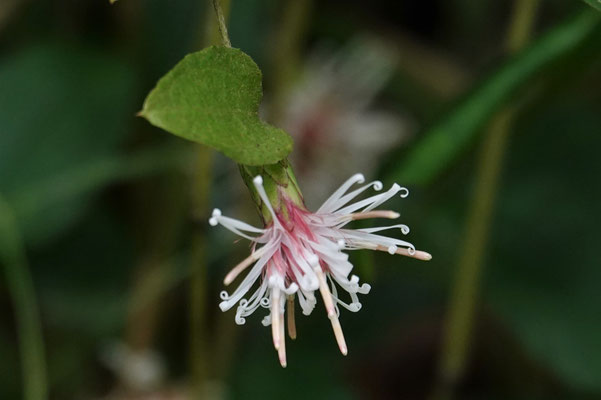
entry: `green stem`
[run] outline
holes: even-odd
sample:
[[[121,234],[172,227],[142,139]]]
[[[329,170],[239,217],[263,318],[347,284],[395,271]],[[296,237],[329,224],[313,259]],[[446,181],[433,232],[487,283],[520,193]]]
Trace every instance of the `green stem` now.
[[[513,108],[508,107],[497,114],[490,124],[489,131],[482,146],[478,163],[477,173],[471,208],[469,212],[465,238],[459,261],[459,267],[450,300],[450,305],[442,351],[439,382],[434,398],[447,399],[452,398],[455,388],[463,376],[467,362],[482,269],[482,262],[489,236],[496,195],[498,190],[502,167],[502,163],[515,112]],[[535,18],[539,0],[516,0],[512,19],[507,38],[507,50],[512,53],[519,51],[528,41]]]
[[[219,30],[221,37],[221,41],[222,45],[226,47],[231,48],[231,44],[228,33],[224,14],[219,0],[212,0],[214,10],[216,14],[218,25]]]
[[[32,278],[29,270],[25,252],[14,211],[6,201],[0,195],[0,263],[4,264],[9,291],[14,305],[21,358],[24,389],[24,400],[43,400],[47,398],[47,380],[43,341],[39,313]]]

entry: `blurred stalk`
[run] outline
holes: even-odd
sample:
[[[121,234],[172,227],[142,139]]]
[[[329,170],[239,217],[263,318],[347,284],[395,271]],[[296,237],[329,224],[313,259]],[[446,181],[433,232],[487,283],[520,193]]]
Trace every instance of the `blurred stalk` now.
[[[445,335],[443,339],[439,374],[439,381],[434,393],[433,399],[449,399],[453,398],[456,387],[462,378],[465,371],[468,357],[482,270],[483,258],[489,236],[496,195],[498,190],[502,167],[502,163],[516,109],[508,107],[499,112],[492,120],[480,152],[475,185],[471,206],[468,217],[465,239],[459,260],[459,267],[452,291]],[[539,0],[516,0],[507,37],[506,47],[508,53],[515,53],[524,47],[528,42],[536,16]]]
[[[210,347],[207,311],[208,264],[207,259],[207,236],[204,228],[199,228],[193,234],[189,260],[191,273],[190,284],[190,350],[191,386],[192,398],[206,398],[208,393],[207,384],[210,373]],[[210,201],[209,195],[211,190],[212,176],[213,151],[205,146],[197,146],[197,157],[192,178],[192,210],[194,218],[202,223],[202,227],[206,226],[209,214],[208,210]],[[229,14],[230,1],[211,0],[211,4],[215,14],[208,12],[206,16],[206,25],[207,29],[202,40],[203,44],[221,44],[227,47],[232,47],[227,32],[226,20]]]
[[[269,112],[269,118],[274,124],[278,125],[283,117],[284,104],[289,90],[298,71],[300,63],[302,50],[302,40],[309,22],[309,18],[312,7],[312,0],[287,0],[284,5],[283,14],[274,34],[273,46],[271,49],[272,58],[271,63],[272,70],[270,74],[271,97]]]
[[[152,351],[159,326],[164,303],[158,295],[142,304],[137,300],[148,291],[147,277],[152,276],[157,281],[166,281],[173,266],[168,258],[176,248],[177,242],[184,220],[185,194],[182,189],[183,171],[189,167],[191,159],[189,150],[184,153],[180,150],[176,153],[181,160],[160,176],[147,180],[140,180],[133,185],[132,195],[134,203],[132,208],[134,216],[133,224],[136,228],[136,235],[138,246],[136,250],[137,258],[133,271],[125,325],[124,340],[129,351],[138,355],[144,355]],[[137,375],[119,374],[120,383],[128,391],[149,390],[159,383],[162,376],[155,376],[156,381],[148,382],[131,381],[131,377]],[[162,163],[159,154],[149,158],[149,167],[158,168]],[[164,153],[165,145],[159,147]],[[125,174],[127,168],[119,172]],[[130,368],[131,364],[124,367]]]
[[[207,282],[208,278],[207,247],[207,239],[203,224],[193,233],[189,262],[192,273],[190,279],[190,358],[193,398],[205,398],[205,387],[209,374],[209,348],[207,308]],[[192,206],[194,218],[202,222],[208,221],[209,194],[211,185],[212,170],[212,150],[204,146],[198,146],[197,153],[197,160],[192,178]]]
[[[155,179],[138,183],[134,195],[135,224],[139,243],[139,247],[136,252],[139,256],[134,269],[131,296],[129,301],[125,337],[129,350],[139,354],[144,354],[153,348],[157,331],[164,303],[160,297],[156,297],[142,306],[136,300],[147,291],[147,276],[154,276],[156,280],[164,281],[168,280],[170,272],[175,266],[169,263],[171,253],[176,250],[179,237],[184,222],[187,201],[183,171],[181,169]],[[123,382],[133,383],[135,387],[139,386],[140,382]]]
[[[0,263],[4,265],[8,287],[15,311],[18,338],[21,356],[21,366],[25,400],[42,400],[47,399],[47,377],[44,348],[39,311],[35,294],[33,280],[29,270],[24,247],[14,211],[6,201],[0,195]]]

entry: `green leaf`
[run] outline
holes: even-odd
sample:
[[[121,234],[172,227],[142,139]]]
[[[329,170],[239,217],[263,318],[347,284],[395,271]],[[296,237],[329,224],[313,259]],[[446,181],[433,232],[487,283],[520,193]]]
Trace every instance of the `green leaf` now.
[[[601,0],[582,0],[590,6],[598,10],[599,11],[601,11]]]
[[[252,165],[273,164],[286,157],[292,149],[292,138],[283,131],[259,120],[258,109],[262,97],[261,72],[249,56],[237,49],[221,47],[209,47],[199,52],[188,55],[161,79],[146,99],[141,114],[151,123],[181,137],[212,147],[241,164]]]
[[[415,145],[403,162],[389,173],[395,180],[408,184],[426,184],[436,177],[470,146],[494,113],[508,102],[515,94],[517,90],[525,86],[556,61],[566,57],[576,48],[594,35],[598,34],[601,20],[596,13],[587,11],[557,27],[502,67],[468,96],[446,117],[423,134],[423,139]]]

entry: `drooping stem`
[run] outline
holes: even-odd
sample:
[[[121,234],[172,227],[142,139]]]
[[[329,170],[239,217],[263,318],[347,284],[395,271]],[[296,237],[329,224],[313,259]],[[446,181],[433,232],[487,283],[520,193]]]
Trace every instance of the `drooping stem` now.
[[[471,207],[468,216],[465,239],[460,255],[456,280],[452,290],[445,334],[443,340],[438,384],[433,397],[437,399],[451,399],[457,385],[463,377],[467,362],[482,271],[483,258],[487,244],[502,167],[502,163],[515,112],[515,108],[507,107],[499,112],[492,121],[481,148]],[[528,41],[535,18],[539,0],[516,0],[506,43],[508,53],[512,53],[521,49]]]
[[[225,20],[224,12],[223,11],[219,0],[212,0],[214,10],[216,14],[218,25],[219,30],[221,37],[221,44],[226,47],[231,48],[231,43],[229,37]]]
[[[14,212],[8,203],[0,196],[0,262],[4,267],[10,295],[14,305],[21,360],[21,365],[24,389],[24,400],[47,400],[47,376],[43,340],[39,312],[32,277],[30,273],[23,245]]]

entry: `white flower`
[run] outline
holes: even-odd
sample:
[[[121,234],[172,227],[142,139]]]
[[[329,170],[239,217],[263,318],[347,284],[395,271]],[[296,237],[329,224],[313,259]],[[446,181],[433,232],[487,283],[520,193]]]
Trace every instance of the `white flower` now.
[[[244,324],[247,317],[260,307],[267,308],[271,312],[262,320],[265,326],[271,325],[274,346],[278,352],[281,365],[286,366],[284,323],[284,313],[287,309],[288,334],[294,340],[296,336],[294,317],[294,301],[296,296],[304,315],[310,315],[317,302],[315,292],[319,290],[341,352],[347,355],[347,347],[339,321],[339,305],[355,313],[362,308],[357,294],[366,294],[371,290],[368,284],[359,284],[359,278],[351,273],[353,267],[343,250],[365,249],[386,251],[392,254],[399,254],[423,260],[431,259],[430,254],[416,250],[410,242],[376,234],[387,229],[399,229],[404,235],[410,231],[406,225],[400,224],[374,228],[356,229],[344,228],[350,221],[371,218],[397,219],[399,215],[396,211],[374,210],[397,193],[406,198],[408,190],[395,184],[387,191],[362,200],[350,203],[368,188],[380,191],[383,183],[375,181],[350,191],[352,185],[365,183],[363,175],[358,174],[353,176],[331,195],[315,213],[309,212],[303,205],[279,192],[280,206],[277,212],[273,208],[264,189],[262,176],[255,177],[253,182],[260,197],[270,213],[271,221],[263,230],[234,219],[223,216],[219,210],[215,209],[209,221],[212,226],[220,224],[237,234],[253,242],[251,255],[236,266],[225,277],[224,284],[229,285],[243,271],[253,265],[238,287],[231,295],[222,291],[220,307],[224,312],[237,305],[235,321],[239,324]],[[350,301],[346,303],[339,295],[339,288],[349,293]],[[250,297],[243,299],[258,280],[258,285]]]

